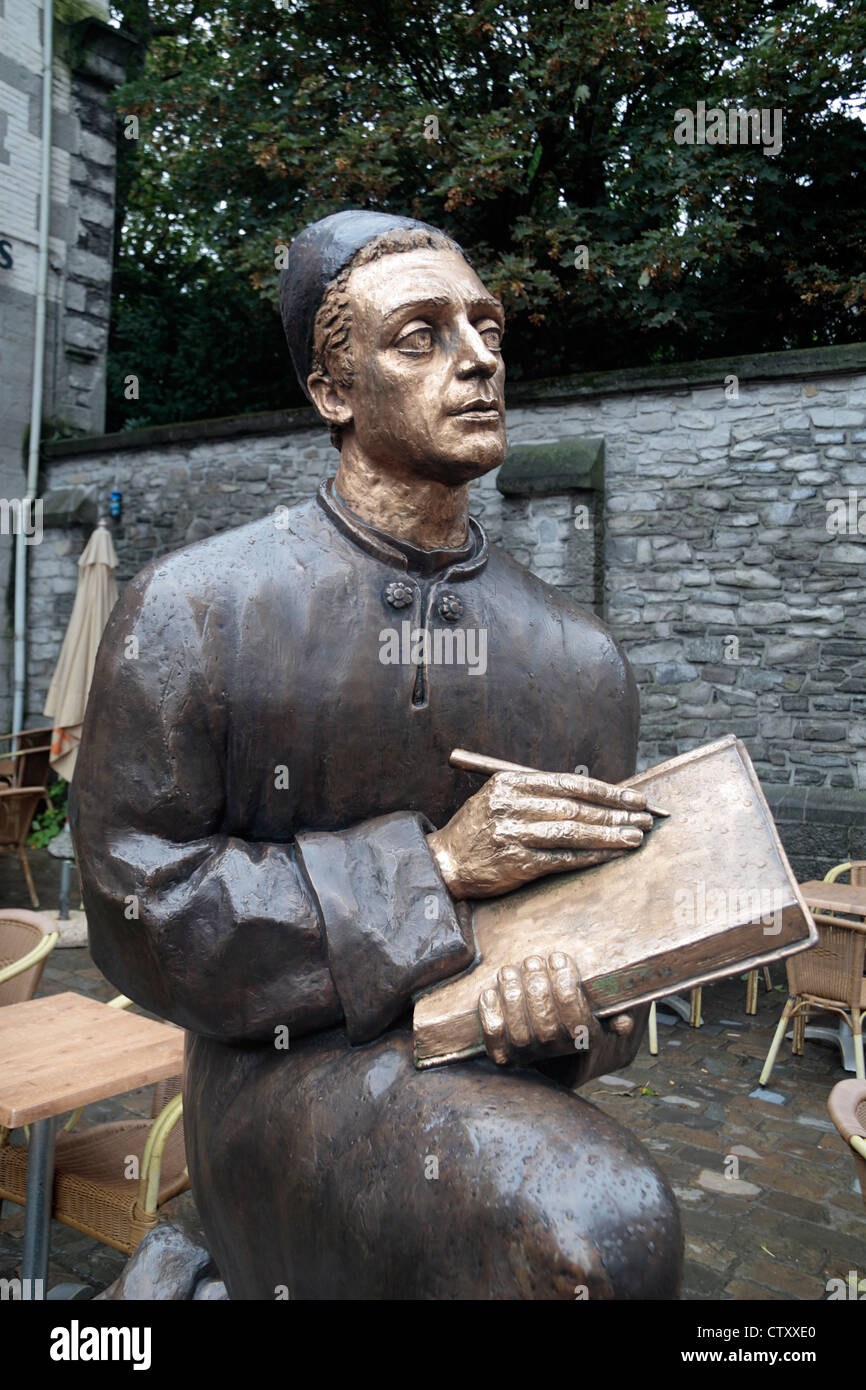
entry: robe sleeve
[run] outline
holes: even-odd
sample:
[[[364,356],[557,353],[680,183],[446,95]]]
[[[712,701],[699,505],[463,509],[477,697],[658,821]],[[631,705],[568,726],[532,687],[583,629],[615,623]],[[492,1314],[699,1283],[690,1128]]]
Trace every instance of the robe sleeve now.
[[[208,604],[199,605],[166,564],[153,564],[126,587],[107,624],[98,654],[70,799],[69,819],[78,860],[93,959],[111,982],[145,1008],[191,1031],[227,1041],[272,1039],[278,1025],[299,1036],[345,1021],[351,1042],[366,1042],[404,1012],[414,991],[464,968],[474,958],[470,932],[441,879],[424,837],[428,822],[411,812],[387,815],[332,833],[317,833],[276,843],[249,841],[226,828],[226,751],[230,693],[221,688],[218,663],[208,662],[209,627],[220,621]]]

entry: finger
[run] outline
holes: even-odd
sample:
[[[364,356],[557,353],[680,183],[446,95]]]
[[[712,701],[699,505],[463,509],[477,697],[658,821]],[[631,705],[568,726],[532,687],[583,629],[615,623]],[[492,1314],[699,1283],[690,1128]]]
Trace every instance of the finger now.
[[[595,1019],[581,986],[579,973],[573,959],[564,952],[554,952],[549,955],[548,966],[552,993],[555,1005],[563,1024],[570,1036],[575,1037],[579,1027],[587,1027],[592,1031]]]
[[[507,1033],[499,996],[495,989],[489,989],[482,992],[478,1002],[478,1011],[485,1047],[490,1058],[498,1065],[503,1065],[509,1061]]]
[[[609,808],[595,803],[533,796],[521,796],[515,801],[511,814],[528,820],[532,817],[541,819],[566,821],[579,820],[587,824],[616,826],[632,823],[642,829],[652,829],[654,824],[652,816],[648,813]]]
[[[498,991],[509,1040],[512,1046],[517,1049],[527,1049],[533,1040],[525,1005],[522,978],[519,970],[512,967],[502,967],[498,973]]]
[[[576,821],[547,821],[533,822],[523,825],[510,821],[505,828],[510,835],[525,847],[543,849],[566,849],[577,850],[637,848],[642,844],[644,832],[637,826],[588,826]]]
[[[527,850],[531,857],[531,863],[537,877],[548,873],[563,872],[572,869],[584,869],[623,856],[627,850],[572,851],[555,849],[548,851]]]
[[[612,1020],[610,1024],[611,1031],[622,1037],[627,1037],[632,1033],[634,1026],[634,1018],[629,1014],[626,1013],[615,1016]]]
[[[542,956],[532,955],[523,962],[523,989],[530,1026],[536,1040],[540,1043],[552,1043],[563,1040],[563,1027],[555,1005],[546,964]]]
[[[628,788],[621,788],[596,779],[565,773],[528,772],[524,773],[509,772],[495,774],[495,780],[502,786],[507,786],[528,794],[555,795],[572,797],[613,807],[631,810],[646,810],[646,798],[641,792]]]

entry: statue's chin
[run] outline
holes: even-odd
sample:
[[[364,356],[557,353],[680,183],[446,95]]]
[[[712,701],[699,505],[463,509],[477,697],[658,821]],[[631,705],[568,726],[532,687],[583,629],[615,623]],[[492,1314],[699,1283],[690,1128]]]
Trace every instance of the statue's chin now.
[[[428,462],[417,470],[419,474],[454,487],[461,486],[487,473],[501,465],[504,460],[506,451],[504,443],[492,448],[489,443],[476,448],[469,456],[439,458]]]

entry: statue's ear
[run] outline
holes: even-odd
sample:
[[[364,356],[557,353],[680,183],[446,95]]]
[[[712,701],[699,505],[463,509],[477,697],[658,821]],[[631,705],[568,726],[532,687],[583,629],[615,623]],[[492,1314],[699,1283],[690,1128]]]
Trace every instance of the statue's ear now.
[[[327,376],[322,373],[314,372],[307,378],[307,389],[321,417],[330,425],[345,427],[352,423],[353,414],[351,405],[344,390],[337,385]]]

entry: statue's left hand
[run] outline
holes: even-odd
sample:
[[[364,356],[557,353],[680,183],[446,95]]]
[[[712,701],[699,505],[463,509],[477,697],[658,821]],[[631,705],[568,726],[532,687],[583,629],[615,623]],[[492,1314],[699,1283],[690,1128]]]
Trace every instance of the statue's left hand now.
[[[602,1025],[594,1014],[583,990],[575,963],[567,954],[557,951],[544,958],[540,955],[531,955],[524,960],[522,967],[503,967],[498,973],[496,987],[485,990],[479,998],[478,1012],[487,1053],[495,1063],[524,1062],[560,1055],[570,1047],[589,1052],[602,1038]],[[623,1036],[632,1029],[633,1023],[629,1015],[623,1014],[614,1019],[610,1027]]]

